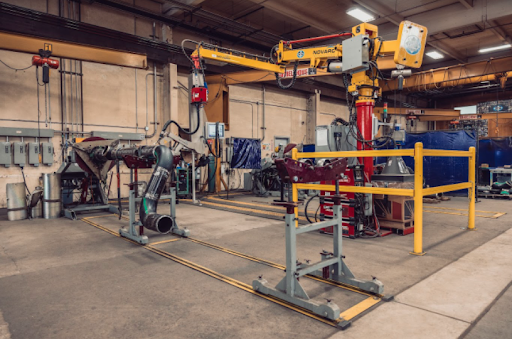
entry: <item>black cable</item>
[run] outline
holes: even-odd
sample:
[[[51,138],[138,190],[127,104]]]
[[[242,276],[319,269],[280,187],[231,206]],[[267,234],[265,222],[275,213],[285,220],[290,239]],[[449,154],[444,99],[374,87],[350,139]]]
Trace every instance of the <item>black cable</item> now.
[[[30,191],[27,185],[24,172],[23,167],[24,166],[19,167],[21,168],[22,176],[24,181],[25,187],[27,191],[28,194],[30,194]]]
[[[316,212],[315,213],[315,222],[318,222],[317,216],[321,206],[320,204],[317,208]]]
[[[26,70],[34,66],[35,65],[31,65],[27,67],[23,68],[16,68],[8,65],[4,62],[1,59],[0,62],[1,63],[7,67],[8,68],[15,71],[21,71]]]
[[[316,195],[315,195],[308,199],[308,201],[306,202],[304,211],[305,215],[306,218],[309,223],[313,223],[309,218],[308,211],[308,207],[310,202],[315,198],[319,196],[317,193]],[[316,219],[316,212],[315,214],[315,221]]]
[[[192,135],[196,133],[198,130],[200,126],[200,104],[196,104],[197,120],[197,125],[194,131],[190,132],[185,130],[174,120],[168,120],[163,126],[162,131],[160,134],[159,141],[165,136],[165,132],[169,126],[170,124],[174,124],[178,127],[179,131],[183,133],[188,135]]]
[[[297,70],[299,62],[297,61],[296,60],[294,67],[292,78],[289,84],[285,85],[282,84],[281,79],[279,76],[279,73],[275,73],[276,78],[277,82],[279,88],[283,89],[287,89],[292,88],[296,81],[297,71]],[[286,73],[287,72],[283,73],[286,74]]]

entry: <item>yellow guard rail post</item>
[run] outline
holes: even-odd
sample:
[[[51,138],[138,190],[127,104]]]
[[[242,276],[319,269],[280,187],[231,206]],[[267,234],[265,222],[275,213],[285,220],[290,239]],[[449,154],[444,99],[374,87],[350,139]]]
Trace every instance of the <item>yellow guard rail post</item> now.
[[[416,255],[424,255],[423,248],[423,178],[423,144],[419,142],[415,144],[414,153],[414,160],[415,164],[414,173],[414,241],[413,252],[409,253]]]
[[[468,176],[468,180],[472,185],[469,191],[469,199],[468,222],[468,230],[475,230],[475,207],[476,191],[475,193],[476,185],[476,177],[475,173],[476,165],[476,147],[470,147],[469,152],[470,152],[469,163]]]

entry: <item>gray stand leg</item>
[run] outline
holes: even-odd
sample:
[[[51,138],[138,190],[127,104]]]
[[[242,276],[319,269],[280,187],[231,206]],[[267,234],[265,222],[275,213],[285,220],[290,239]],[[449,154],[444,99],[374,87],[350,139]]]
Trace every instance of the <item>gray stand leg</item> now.
[[[149,241],[147,236],[143,235],[139,235],[138,227],[142,224],[135,219],[135,193],[133,189],[130,189],[129,194],[129,212],[130,224],[128,229],[124,228],[119,229],[119,234],[124,237],[130,239],[143,245],[147,245]]]
[[[171,190],[171,192],[170,215],[172,219],[173,223],[173,227],[171,230],[172,233],[183,237],[188,237],[190,236],[190,232],[187,228],[181,229],[178,226],[176,220],[176,187],[171,187],[170,192]]]

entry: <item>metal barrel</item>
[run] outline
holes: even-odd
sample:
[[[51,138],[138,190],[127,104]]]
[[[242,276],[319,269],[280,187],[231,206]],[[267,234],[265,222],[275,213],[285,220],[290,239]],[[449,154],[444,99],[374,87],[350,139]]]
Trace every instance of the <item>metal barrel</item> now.
[[[23,182],[19,183],[10,183],[6,184],[7,211],[8,221],[22,220],[27,218],[27,210],[26,195],[25,186]]]
[[[61,216],[62,207],[61,196],[61,185],[60,174],[54,173],[46,173],[42,175],[43,189],[43,217],[46,219],[50,219],[57,218]]]

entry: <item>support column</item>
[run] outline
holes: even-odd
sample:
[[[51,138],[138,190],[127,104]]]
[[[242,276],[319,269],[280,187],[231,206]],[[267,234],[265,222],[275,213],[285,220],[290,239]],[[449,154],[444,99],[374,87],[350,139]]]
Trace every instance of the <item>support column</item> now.
[[[320,112],[320,97],[321,91],[315,90],[314,94],[308,94],[307,105],[306,128],[306,134],[305,143],[310,144],[315,144],[315,128],[318,124]]]
[[[361,133],[363,139],[368,141],[373,139],[373,113],[374,101],[372,100],[365,101],[361,100],[356,103],[357,113],[357,125]],[[373,157],[366,157],[360,158],[360,162],[364,164],[365,182],[371,181],[371,179],[373,172]],[[368,150],[372,149],[372,148],[358,141],[357,144],[357,150]]]

